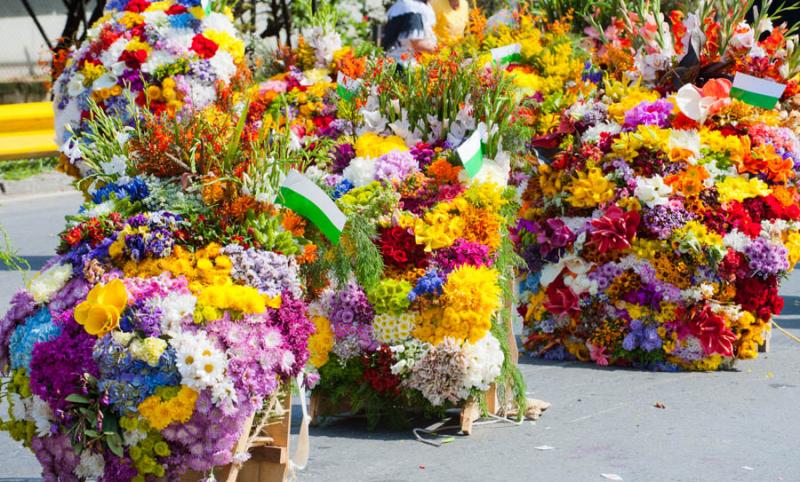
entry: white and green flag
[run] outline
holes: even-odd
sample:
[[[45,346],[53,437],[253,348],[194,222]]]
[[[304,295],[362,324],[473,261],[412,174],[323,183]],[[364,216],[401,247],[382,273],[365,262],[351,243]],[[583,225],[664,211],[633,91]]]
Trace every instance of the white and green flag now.
[[[492,49],[491,50],[492,59],[502,66],[513,62],[519,62],[521,59],[521,44],[516,43]]]
[[[481,129],[479,128],[474,131],[472,135],[463,142],[456,150],[464,168],[470,178],[475,177],[483,165],[483,148],[481,140]]]
[[[342,98],[346,100],[351,100],[360,86],[360,82],[358,79],[354,79],[350,78],[344,74],[340,71],[337,76],[337,94]]]
[[[276,202],[291,209],[317,226],[332,243],[338,244],[341,234],[346,222],[346,217],[329,196],[317,185],[298,171],[291,169],[280,188],[280,194]]]
[[[734,79],[730,94],[732,98],[738,99],[748,104],[766,109],[773,109],[784,92],[787,85],[737,72]]]
[[[201,6],[205,14],[208,15],[211,13],[211,0],[201,0]]]

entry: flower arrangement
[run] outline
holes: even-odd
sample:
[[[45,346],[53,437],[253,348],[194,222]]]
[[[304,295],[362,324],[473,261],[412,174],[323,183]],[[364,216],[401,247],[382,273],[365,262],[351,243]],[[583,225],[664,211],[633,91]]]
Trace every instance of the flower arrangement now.
[[[748,105],[732,94],[731,77],[745,72],[787,83],[783,98],[787,102],[796,94],[796,83],[788,80],[794,56],[781,26],[773,27],[769,38],[757,35],[769,19],[761,16],[758,28],[721,18],[720,12],[672,12],[672,28],[659,12],[641,11],[620,20],[606,31],[594,62],[600,65],[620,56],[628,70],[609,69],[595,94],[583,96],[563,112],[556,137],[557,153],[534,163],[524,188],[521,218],[513,231],[528,270],[522,284],[520,313],[525,319],[524,346],[533,354],[550,359],[571,359],[661,369],[711,370],[731,366],[737,359],[755,358],[772,316],[781,312],[783,301],[778,295],[779,280],[792,270],[798,258],[795,241],[800,233],[797,185],[799,139],[784,114]],[[744,14],[731,6],[734,19]]]
[[[115,0],[107,3],[105,14],[89,30],[87,40],[71,55],[65,68],[54,84],[57,136],[57,142],[73,167],[85,172],[77,142],[88,142],[82,135],[87,132],[92,102],[103,110],[118,116],[129,116],[132,111],[127,107],[131,103],[160,115],[184,114],[205,108],[218,98],[220,86],[228,86],[244,63],[244,46],[234,25],[230,12],[205,11],[200,0],[172,0],[153,2],[146,0]]]

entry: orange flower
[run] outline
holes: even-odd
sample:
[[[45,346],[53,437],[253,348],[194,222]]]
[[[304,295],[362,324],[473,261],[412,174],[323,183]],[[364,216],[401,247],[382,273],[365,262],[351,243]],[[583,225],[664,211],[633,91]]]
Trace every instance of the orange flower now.
[[[666,177],[665,182],[676,190],[681,192],[686,196],[692,196],[699,195],[703,188],[703,182],[710,176],[703,166],[695,165],[689,165],[686,170],[680,173],[674,174]]]
[[[786,183],[787,180],[794,177],[793,167],[793,163],[791,159],[783,159],[780,155],[775,152],[773,144],[763,144],[752,149],[750,153],[745,154],[743,161],[739,168],[739,172],[745,172],[755,174],[766,172],[768,179],[776,183]]]
[[[427,173],[441,183],[454,183],[458,181],[459,172],[463,169],[459,166],[455,166],[451,164],[444,158],[439,158],[427,167]]]
[[[800,197],[796,189],[787,187],[782,185],[777,185],[772,187],[772,193],[775,198],[783,205],[787,207],[797,203]]]
[[[304,235],[304,231],[306,226],[306,221],[301,217],[292,211],[288,210],[284,210],[282,220],[282,225],[287,231],[291,232],[293,236],[300,237]]]
[[[298,264],[308,264],[312,263],[318,259],[317,245],[312,244],[306,244],[303,248],[303,254],[296,256],[296,260]]]

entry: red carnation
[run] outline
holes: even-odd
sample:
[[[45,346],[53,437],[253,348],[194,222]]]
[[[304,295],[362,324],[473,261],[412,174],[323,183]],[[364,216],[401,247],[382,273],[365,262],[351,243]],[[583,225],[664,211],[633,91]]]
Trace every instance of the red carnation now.
[[[547,298],[543,304],[545,308],[550,312],[557,315],[564,314],[576,314],[580,312],[579,301],[577,295],[568,287],[563,283],[563,277],[559,277],[557,281],[553,282],[547,287],[546,292]]]
[[[590,238],[587,244],[596,246],[600,253],[604,253],[611,250],[626,249],[631,247],[630,243],[635,235],[640,221],[640,214],[635,210],[626,212],[615,205],[608,208],[602,217],[591,221],[592,228],[590,232]]]
[[[784,306],[784,300],[778,295],[778,284],[776,276],[770,276],[764,279],[754,275],[754,277],[741,277],[736,280],[736,290],[735,301],[742,306],[742,309],[753,313],[760,319],[765,320],[769,319],[773,314],[777,315],[781,312]]]
[[[146,62],[147,56],[147,51],[141,49],[139,50],[126,50],[120,55],[119,60],[125,63],[128,68],[135,69],[139,69],[142,63]]]
[[[141,13],[145,11],[151,4],[151,2],[144,0],[130,0],[126,6],[125,10],[136,13]]]
[[[218,49],[218,45],[214,42],[206,37],[202,34],[198,34],[193,37],[191,48],[194,51],[203,59],[208,59],[214,56]]]
[[[709,305],[705,305],[701,310],[695,312],[690,320],[690,326],[691,334],[699,339],[706,355],[710,355],[716,353],[729,357],[733,356],[733,345],[736,340],[736,335],[726,326],[724,318],[712,311]]]

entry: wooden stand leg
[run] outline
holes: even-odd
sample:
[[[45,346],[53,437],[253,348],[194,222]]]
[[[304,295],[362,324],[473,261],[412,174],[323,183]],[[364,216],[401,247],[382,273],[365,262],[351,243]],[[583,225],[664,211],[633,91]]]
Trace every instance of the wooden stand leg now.
[[[768,353],[770,350],[770,344],[772,332],[771,322],[770,320],[770,324],[767,326],[771,329],[765,329],[764,337],[764,343],[758,346],[758,353]]]
[[[471,397],[465,402],[464,408],[463,406],[460,417],[461,431],[466,435],[471,435],[473,422],[480,418],[480,409],[476,400]]]
[[[488,413],[493,414],[498,414],[500,406],[498,399],[497,392],[497,387],[493,382],[490,386],[485,395],[487,408]]]
[[[319,420],[320,414],[320,406],[321,400],[318,392],[315,391],[311,394],[309,403],[308,412],[310,419],[310,426],[317,426],[321,420]]]
[[[507,338],[511,359],[514,365],[518,365],[519,352],[515,335],[513,331],[514,308],[514,299],[518,298],[516,291],[517,289],[517,283],[513,280],[509,280],[510,286],[509,285],[510,292],[515,294],[508,300],[506,300],[506,308],[509,315],[506,320]]]
[[[268,425],[263,432],[267,437],[272,439],[272,444],[252,449],[252,459],[258,462],[259,474],[258,479],[252,479],[261,482],[276,482],[285,480],[288,472],[291,419],[291,392],[287,394],[282,404],[285,414],[280,423]]]

